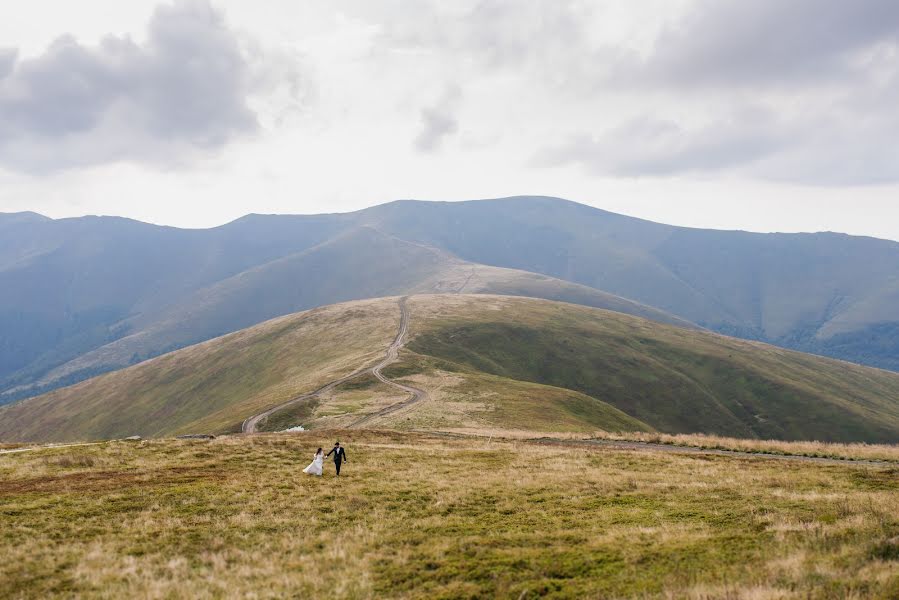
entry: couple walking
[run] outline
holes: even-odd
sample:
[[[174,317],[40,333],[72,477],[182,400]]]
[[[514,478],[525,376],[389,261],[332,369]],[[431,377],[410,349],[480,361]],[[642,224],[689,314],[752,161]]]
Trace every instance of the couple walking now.
[[[348,462],[344,448],[340,446],[340,442],[336,442],[333,449],[325,456],[321,447],[316,452],[312,463],[302,470],[305,474],[321,476],[323,472],[323,463],[324,459],[334,454],[334,462],[337,475],[339,478],[342,462]]]

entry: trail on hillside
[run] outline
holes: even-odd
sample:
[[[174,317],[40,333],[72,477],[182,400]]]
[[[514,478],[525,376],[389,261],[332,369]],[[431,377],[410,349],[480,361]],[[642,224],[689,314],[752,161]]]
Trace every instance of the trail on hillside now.
[[[409,310],[407,306],[407,296],[399,300],[401,315],[400,325],[396,338],[389,348],[384,359],[377,365],[371,369],[372,374],[381,382],[399,389],[409,394],[409,398],[405,401],[393,404],[369,415],[363,417],[350,426],[357,427],[376,419],[390,414],[428,398],[427,392],[419,388],[398,383],[389,379],[382,374],[382,369],[396,361],[398,357],[398,352],[404,345],[409,323]]]
[[[398,357],[399,350],[403,347],[408,330],[410,317],[407,302],[408,297],[401,297],[398,302],[400,310],[400,323],[396,337],[389,347],[383,360],[373,366],[365,366],[353,372],[346,376],[330,382],[314,391],[301,395],[256,415],[249,417],[243,422],[241,430],[244,433],[255,433],[260,422],[275,413],[283,409],[313,398],[333,389],[339,385],[369,372],[380,381],[410,394],[410,398],[401,402],[390,405],[351,424],[350,427],[357,427],[373,420],[390,414],[427,398],[427,392],[421,389],[392,381],[382,374],[382,369],[396,361]]]

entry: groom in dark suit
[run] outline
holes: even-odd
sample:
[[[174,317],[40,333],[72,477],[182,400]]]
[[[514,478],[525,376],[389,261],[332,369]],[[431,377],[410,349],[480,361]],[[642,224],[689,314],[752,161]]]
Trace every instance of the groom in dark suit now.
[[[325,457],[330,457],[333,453],[335,458],[333,458],[336,470],[336,474],[339,478],[342,461],[343,462],[348,462],[344,448],[340,446],[340,442],[336,442],[333,448]]]

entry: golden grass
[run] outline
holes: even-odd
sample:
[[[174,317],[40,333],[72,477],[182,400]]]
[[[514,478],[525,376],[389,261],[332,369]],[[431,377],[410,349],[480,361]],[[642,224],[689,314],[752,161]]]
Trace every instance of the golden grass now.
[[[860,460],[899,462],[899,445],[854,443],[844,444],[836,443],[798,441],[762,440],[731,438],[702,434],[685,434],[673,435],[658,433],[643,433],[639,432],[621,433],[597,432],[594,436],[603,439],[636,441],[666,444],[680,446],[757,453],[782,454],[781,455]]]
[[[220,433],[238,429],[245,418],[326,384],[382,357],[395,334],[400,314],[395,297],[324,307],[268,321],[258,326],[167,354],[124,370],[105,375],[45,395],[0,408],[0,438],[4,441],[80,441],[141,435],[145,437],[195,433]]]
[[[826,465],[797,461],[541,445],[523,441],[370,431],[314,431],[197,441],[161,440],[52,449],[0,456],[0,588],[7,597],[40,598],[58,596],[173,598],[191,597],[416,598],[500,597],[505,598],[895,598],[899,591],[899,479],[895,469],[858,464]],[[330,446],[337,435],[348,447],[347,476],[335,481],[331,465],[322,479],[301,474],[316,446]]]
[[[677,447],[801,457],[836,459],[855,461],[899,462],[899,446],[895,445],[854,443],[848,444],[817,442],[794,442],[775,440],[760,440],[732,438],[702,434],[681,434],[673,435],[654,432],[611,432],[598,430],[586,435],[578,432],[540,431],[521,429],[478,427],[457,427],[440,430],[445,432],[477,437],[516,440],[535,440],[543,438],[578,441],[597,440],[619,441],[666,445]]]

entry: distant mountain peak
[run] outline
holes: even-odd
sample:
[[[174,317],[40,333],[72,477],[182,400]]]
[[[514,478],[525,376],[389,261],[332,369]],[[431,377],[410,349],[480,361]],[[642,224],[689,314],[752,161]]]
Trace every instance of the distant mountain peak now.
[[[53,220],[51,218],[32,211],[23,211],[19,212],[0,212],[0,223],[7,224],[19,224],[31,222],[40,222]]]

